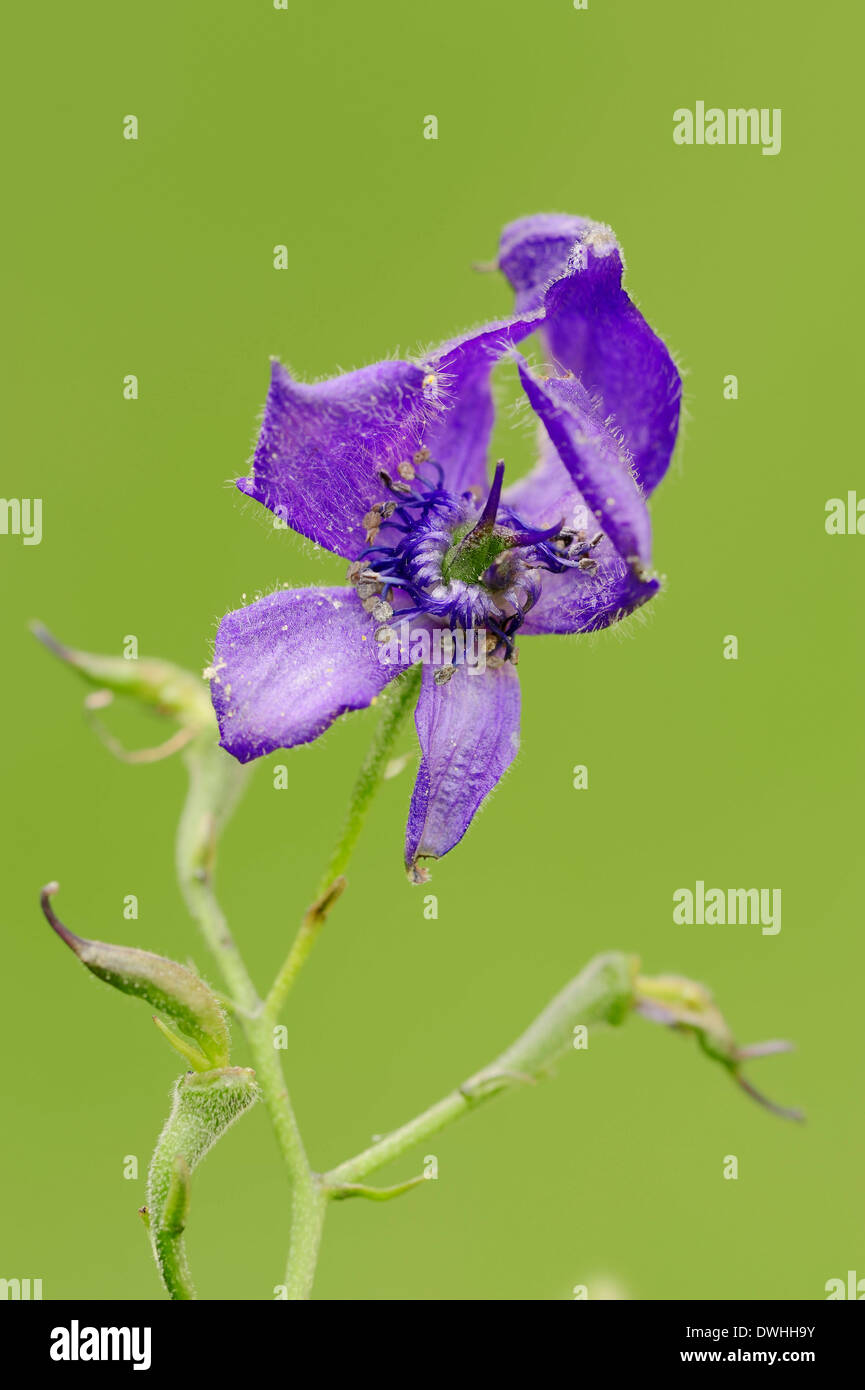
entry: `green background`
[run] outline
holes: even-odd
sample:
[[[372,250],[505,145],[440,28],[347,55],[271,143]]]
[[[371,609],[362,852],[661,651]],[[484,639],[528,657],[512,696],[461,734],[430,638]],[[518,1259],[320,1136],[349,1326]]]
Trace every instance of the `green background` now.
[[[865,1266],[862,1238],[862,538],[825,535],[824,502],[865,483],[845,404],[860,394],[858,187],[844,133],[858,127],[859,45],[842,4],[597,0],[578,13],[568,0],[318,3],[274,11],[271,0],[105,3],[19,7],[2,82],[7,162],[3,268],[13,311],[3,372],[4,494],[44,498],[43,544],[3,535],[3,1151],[1,1276],[42,1277],[45,1298],[160,1297],[136,1208],[176,1067],[141,1007],[89,979],[51,936],[37,911],[40,884],[60,879],[59,912],[77,931],[193,958],[214,978],[173,884],[172,839],[184,783],[178,760],[134,769],[114,762],[83,723],[80,686],[26,633],[35,615],[72,645],[117,653],[133,633],[142,652],[203,668],[220,615],[275,583],[342,582],[342,562],[271,526],[230,484],[245,468],[274,353],[308,379],[418,348],[510,310],[506,284],[471,267],[493,256],[501,224],[532,211],[568,211],[610,222],[627,252],[627,285],[684,370],[688,418],[672,470],[651,504],[663,594],[640,619],[595,638],[526,639],[522,644],[523,742],[519,759],[460,847],[434,870],[437,922],[400,871],[410,771],[384,785],[366,828],[349,886],[290,1002],[288,1072],[313,1164],[331,1165],[420,1109],[497,1053],[596,951],[617,947],[641,954],[646,971],[677,970],[710,984],[741,1042],[791,1036],[797,1053],[751,1066],[754,1082],[809,1114],[801,1128],[759,1110],[687,1041],[637,1019],[564,1060],[556,1081],[503,1099],[432,1141],[440,1179],[394,1204],[340,1204],[328,1218],[316,1295],[336,1299],[569,1299],[576,1283],[638,1299],[824,1297],[825,1280]],[[260,986],[275,969],[315,885],[372,728],[370,713],[344,719],[318,744],[260,765],[221,849],[221,897]],[[261,1107],[222,1141],[196,1178],[189,1248],[202,1297],[268,1298],[283,1276],[287,1187]],[[783,108],[783,149],[674,147],[671,113],[695,103]],[[710,886],[782,888],[784,928],[674,926],[671,893],[701,878]],[[530,433],[506,414],[495,442],[513,473],[529,466]],[[107,716],[132,746],[160,740],[162,728],[116,709]],[[272,764],[288,763],[290,790],[273,789]],[[383,1174],[394,1180],[418,1170],[421,1153]],[[140,399],[122,400],[124,374],[139,375]],[[572,790],[574,764],[589,765],[589,790]],[[288,244],[290,270],[272,269],[274,244]],[[139,921],[122,920],[124,895],[140,897]],[[137,144],[120,136],[127,113],[141,121]],[[739,400],[722,399],[724,374],[739,376]],[[721,658],[725,635],[738,635],[739,661]],[[421,138],[425,115],[438,116],[439,140]],[[122,1178],[128,1154],[139,1156],[141,1180]],[[727,1154],[739,1156],[739,1180],[722,1179]]]

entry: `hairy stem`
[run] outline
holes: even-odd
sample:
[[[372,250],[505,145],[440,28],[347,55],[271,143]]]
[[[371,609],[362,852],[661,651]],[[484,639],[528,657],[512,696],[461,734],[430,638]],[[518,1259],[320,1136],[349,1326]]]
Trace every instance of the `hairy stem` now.
[[[325,1199],[318,1177],[312,1172],[289,1096],[275,1046],[272,1025],[264,1016],[244,1020],[244,1028],[251,1052],[257,1080],[276,1135],[278,1145],[288,1171],[291,1185],[290,1241],[285,1282],[289,1299],[296,1300],[309,1298],[315,1272],[325,1209]]]
[[[380,785],[395,738],[407,713],[416,700],[419,691],[422,669],[419,665],[412,667],[389,687],[379,701],[383,713],[353,788],[343,829],[319,884],[316,896],[322,898],[334,881],[344,874],[349,862],[374,795]]]
[[[188,792],[178,827],[176,846],[176,864],[179,883],[187,907],[219,964],[234,1001],[242,1011],[252,1013],[261,1003],[213,890],[213,876],[218,835],[244,789],[247,770],[217,745],[215,729],[208,728],[189,745],[184,755],[189,777]]]
[[[190,778],[189,793],[178,830],[177,849],[178,876],[186,903],[221,967],[248,1042],[257,1079],[291,1182],[290,1243],[285,1281],[288,1299],[308,1299],[313,1283],[327,1199],[322,1182],[310,1167],[275,1047],[274,1022],[331,909],[345,886],[343,871],[347,867],[402,722],[416,699],[421,672],[417,667],[396,681],[381,699],[382,711],[372,742],[355,783],[343,829],[321,881],[316,899],[306,914],[292,946],[263,1004],[259,997],[216,898],[212,884],[217,836],[243,788],[245,771],[218,747],[210,730],[188,747],[185,755]]]
[[[171,1301],[191,1301],[197,1298],[190,1272],[183,1239],[159,1228],[150,1236],[155,1261],[165,1289]]]
[[[307,912],[286,958],[266,999],[265,1012],[269,1019],[276,1018],[302,966],[310,953],[329,911],[346,886],[344,876],[374,796],[381,783],[395,740],[406,716],[416,701],[421,677],[421,666],[412,668],[392,684],[381,698],[381,715],[374,736],[353,787],[343,828],[320,881],[315,901]]]
[[[552,1065],[572,1048],[575,1028],[622,1023],[632,1005],[634,961],[618,952],[595,957],[547,1006],[519,1038],[495,1060],[429,1108],[354,1157],[326,1173],[322,1182],[337,1197],[346,1185],[353,1185],[493,1096],[518,1085],[535,1082],[548,1074]]]
[[[286,958],[265,1001],[263,1010],[266,1018],[272,1021],[276,1019],[295,980],[312,949],[331,908],[344,891],[346,880],[341,875],[330,886],[323,896],[317,899],[307,911]]]
[[[465,1114],[483,1100],[499,1092],[493,1089],[473,1096],[458,1088],[418,1115],[362,1152],[331,1170],[324,1177],[325,1186],[336,1196],[342,1195],[340,1189],[350,1187]],[[497,1090],[506,1089],[504,1085]]]
[[[215,895],[213,880],[217,839],[243,788],[246,770],[219,747],[210,729],[187,748],[186,759],[190,782],[177,836],[177,872],[184,899],[221,969],[227,983],[251,1053],[261,1097],[267,1109],[290,1180],[291,1200],[289,1268],[286,1280],[290,1298],[308,1298],[316,1261],[324,1202],[308,1162],[279,1061],[269,1017],[263,1014],[261,1001]],[[176,1247],[164,1239],[158,1252],[171,1275],[170,1253]],[[182,1269],[178,1267],[177,1289],[183,1286]]]

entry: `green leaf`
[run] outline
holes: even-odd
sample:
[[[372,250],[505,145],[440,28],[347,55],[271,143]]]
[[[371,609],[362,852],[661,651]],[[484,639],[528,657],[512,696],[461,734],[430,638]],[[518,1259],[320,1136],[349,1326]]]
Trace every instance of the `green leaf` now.
[[[229,1034],[224,1012],[216,996],[200,978],[187,968],[167,958],[135,948],[111,944],[79,937],[65,926],[54,913],[50,900],[59,887],[53,882],[44,888],[41,895],[42,910],[54,930],[92,974],[122,992],[142,999],[173,1022],[177,1028],[195,1046],[185,1045],[165,1027],[161,1029],[198,1071],[225,1067],[229,1060]]]
[[[189,1300],[195,1298],[182,1235],[189,1215],[191,1175],[218,1139],[260,1097],[254,1071],[244,1068],[224,1068],[184,1076],[175,1083],[172,1107],[153,1154],[148,1174],[146,1210],[148,1228],[157,1265],[169,1296],[175,1300]]]

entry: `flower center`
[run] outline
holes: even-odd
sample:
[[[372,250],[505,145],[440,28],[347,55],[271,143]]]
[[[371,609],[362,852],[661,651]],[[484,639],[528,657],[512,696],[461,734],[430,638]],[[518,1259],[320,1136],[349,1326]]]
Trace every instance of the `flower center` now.
[[[349,579],[356,585],[359,597],[376,622],[386,626],[394,615],[402,620],[423,616],[454,631],[485,630],[487,651],[492,655],[503,647],[505,659],[515,659],[514,635],[541,593],[541,571],[557,573],[574,566],[593,573],[598,566],[589,553],[603,536],[599,533],[589,541],[587,534],[563,529],[561,522],[545,530],[528,527],[501,499],[505,464],[498,463],[488,496],[482,507],[472,491],[456,494],[446,489],[441,468],[421,449],[410,463],[400,463],[396,481],[383,471],[379,476],[394,496],[392,501],[376,504],[364,518],[369,546],[349,570]],[[407,606],[397,606],[396,594],[408,598]]]

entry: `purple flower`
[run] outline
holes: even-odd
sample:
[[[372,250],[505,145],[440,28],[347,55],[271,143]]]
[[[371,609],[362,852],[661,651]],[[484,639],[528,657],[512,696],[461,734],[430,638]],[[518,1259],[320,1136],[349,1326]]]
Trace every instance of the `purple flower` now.
[[[511,223],[503,232],[498,263],[516,293],[515,316],[445,344],[421,362],[387,361],[319,383],[300,384],[276,361],[251,474],[237,485],[300,533],[349,560],[349,587],[280,590],[224,617],[216,639],[212,693],[223,746],[242,762],[315,739],[342,713],[367,707],[406,666],[424,661],[416,721],[422,756],[409,814],[404,856],[414,879],[426,877],[417,861],[444,855],[461,839],[481,803],[513,760],[518,747],[520,706],[516,635],[588,632],[616,622],[650,598],[659,586],[649,574],[651,534],[645,499],[666,472],[677,434],[682,383],[669,353],[622,288],[623,259],[611,229],[586,219],[546,214]],[[490,369],[505,354],[515,359],[526,398],[542,424],[540,459],[531,475],[504,489],[502,463],[489,481],[487,454],[494,416]],[[553,366],[542,374],[532,370],[515,345],[540,328]]]

